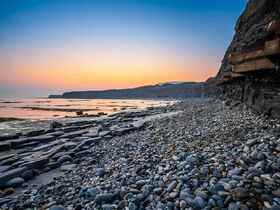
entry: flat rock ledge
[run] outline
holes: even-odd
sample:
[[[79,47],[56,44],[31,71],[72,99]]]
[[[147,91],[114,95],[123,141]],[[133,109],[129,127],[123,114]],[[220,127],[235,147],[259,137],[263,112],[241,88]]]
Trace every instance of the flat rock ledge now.
[[[110,120],[80,125],[57,125],[55,131],[45,133],[35,137],[24,137],[23,142],[14,139],[5,141],[11,143],[10,150],[16,150],[16,154],[1,156],[1,168],[0,184],[3,189],[0,201],[1,209],[48,209],[55,210],[102,209],[106,210],[121,209],[135,210],[150,209],[160,210],[199,209],[228,209],[232,210],[267,209],[280,209],[280,125],[278,121],[266,119],[253,113],[242,106],[228,107],[223,102],[212,99],[191,99],[162,110],[152,110],[153,114],[146,115],[162,114],[159,118],[152,117],[147,121],[143,120],[143,113],[139,112],[135,117],[112,115]],[[47,184],[28,185],[19,193],[12,194],[14,187],[26,184],[26,179],[51,168],[57,166],[63,171],[63,175],[56,177]],[[169,114],[174,111],[174,115]]]

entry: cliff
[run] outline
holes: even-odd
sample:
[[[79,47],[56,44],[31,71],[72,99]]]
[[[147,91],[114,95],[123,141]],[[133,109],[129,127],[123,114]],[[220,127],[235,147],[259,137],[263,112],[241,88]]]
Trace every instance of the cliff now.
[[[279,78],[280,44],[280,0],[249,0],[245,10],[239,18],[235,27],[236,32],[230,45],[226,52],[220,69],[216,78],[216,82],[224,97],[233,101],[239,101],[246,104],[256,111],[274,117],[280,117],[280,82]]]

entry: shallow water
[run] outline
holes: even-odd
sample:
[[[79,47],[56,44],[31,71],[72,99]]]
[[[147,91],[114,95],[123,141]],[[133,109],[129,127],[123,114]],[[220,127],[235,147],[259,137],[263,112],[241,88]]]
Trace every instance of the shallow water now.
[[[12,100],[14,101],[4,100],[0,101],[0,117],[8,117],[39,120],[53,119],[56,118],[76,116],[76,111],[83,111],[83,113],[92,114],[96,114],[102,112],[109,114],[123,110],[127,110],[142,109],[147,107],[156,106],[163,106],[171,102],[169,101],[143,100],[120,100],[116,99],[112,100],[96,99],[89,100],[61,99],[22,99],[20,100]]]
[[[16,118],[27,119],[23,121],[0,122],[0,136],[9,134],[13,134],[17,132],[26,132],[31,130],[46,129],[48,126],[50,120],[62,120],[67,119],[64,117],[77,117],[77,111],[83,111],[83,114],[94,115],[102,112],[107,114],[111,114],[122,111],[127,111],[140,110],[149,107],[165,106],[174,103],[174,101],[145,100],[131,100],[115,99],[111,100],[97,99],[84,100],[74,99],[22,99],[18,100],[0,100],[0,118]]]

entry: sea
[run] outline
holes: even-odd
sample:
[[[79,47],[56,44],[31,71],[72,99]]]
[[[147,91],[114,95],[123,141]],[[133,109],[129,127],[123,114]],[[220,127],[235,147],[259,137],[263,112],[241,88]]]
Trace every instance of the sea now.
[[[5,135],[13,134],[17,132],[26,132],[38,129],[46,129],[50,121],[57,120],[69,120],[73,119],[78,120],[80,116],[79,114],[88,115],[88,117],[95,117],[98,115],[108,115],[119,112],[143,110],[149,107],[156,107],[170,105],[176,101],[166,100],[134,100],[112,99],[58,99],[38,98],[33,99],[26,99],[10,100],[0,99],[0,136]],[[16,120],[1,122],[5,118],[15,118],[21,120]]]

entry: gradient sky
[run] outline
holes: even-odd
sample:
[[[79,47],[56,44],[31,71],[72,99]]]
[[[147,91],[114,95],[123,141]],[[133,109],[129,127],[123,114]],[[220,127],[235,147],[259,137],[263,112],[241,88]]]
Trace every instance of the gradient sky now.
[[[170,81],[202,81],[216,74],[225,51],[232,38],[236,20],[244,8],[247,0],[206,0],[202,1],[194,0],[0,0],[0,97],[17,97],[44,96],[50,93],[56,93],[68,90],[79,90],[117,88],[131,87]]]

